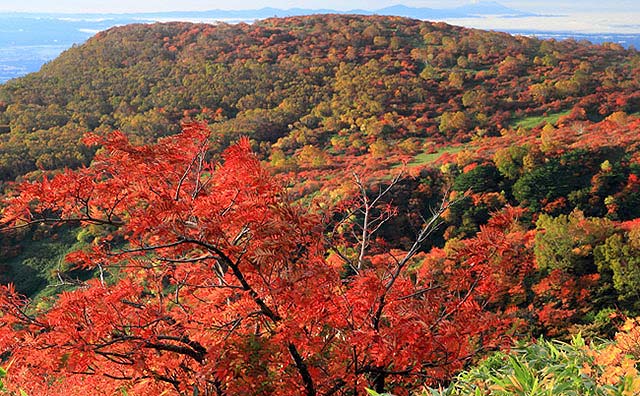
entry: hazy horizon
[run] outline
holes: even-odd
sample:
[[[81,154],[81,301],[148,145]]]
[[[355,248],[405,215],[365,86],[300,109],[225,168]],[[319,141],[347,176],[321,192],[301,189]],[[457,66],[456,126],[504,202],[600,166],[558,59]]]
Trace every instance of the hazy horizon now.
[[[466,18],[445,18],[432,20],[468,27],[490,30],[513,31],[560,31],[582,33],[640,33],[640,1],[632,0],[621,0],[605,2],[597,0],[585,0],[578,4],[574,1],[560,0],[556,1],[548,0],[497,0],[499,4],[520,11],[538,14],[538,16],[529,16],[509,17],[489,16]],[[265,2],[254,0],[236,0],[231,7],[228,2],[197,0],[185,0],[178,2],[171,0],[137,1],[123,0],[115,0],[108,2],[100,2],[96,0],[59,0],[54,3],[49,0],[35,0],[19,3],[0,0],[0,13],[23,12],[32,13],[105,14],[225,10],[243,10],[270,7],[282,9],[301,8],[316,10],[331,9],[338,11],[346,11],[359,9],[373,11],[393,5],[401,4],[406,6],[445,9],[479,2],[475,0],[399,0],[395,1],[381,0],[351,0],[347,1],[327,0],[272,0]],[[203,18],[199,22],[211,22]]]
[[[267,7],[286,9],[294,8],[347,10],[356,9],[374,10],[397,4],[401,4],[414,7],[443,8],[449,8],[479,2],[475,0],[400,0],[396,1],[380,0],[351,0],[347,1],[329,0],[271,0],[267,2],[254,0],[236,0],[231,7],[228,2],[197,0],[185,0],[181,1],[169,0],[140,1],[134,2],[127,0],[114,0],[107,2],[92,0],[59,0],[54,3],[49,0],[32,0],[28,2],[17,3],[12,1],[0,0],[0,12],[39,12],[62,13],[125,13],[148,12],[181,11],[203,11],[216,9],[231,10],[257,9]],[[640,2],[633,0],[620,0],[605,2],[594,0],[584,0],[579,3],[573,1],[561,0],[557,1],[547,0],[532,1],[528,0],[503,0],[497,2],[505,6],[525,11],[546,14],[551,14],[561,12],[600,12],[621,13],[640,12]]]

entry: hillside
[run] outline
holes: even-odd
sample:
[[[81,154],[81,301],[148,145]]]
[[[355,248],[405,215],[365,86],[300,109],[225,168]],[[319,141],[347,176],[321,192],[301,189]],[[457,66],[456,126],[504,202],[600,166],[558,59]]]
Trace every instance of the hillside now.
[[[0,170],[3,184],[0,282],[15,285],[0,288],[0,354],[16,362],[11,390],[45,395],[71,389],[81,396],[90,389],[131,394],[363,394],[364,386],[401,395],[451,383],[450,394],[463,394],[471,385],[497,389],[486,372],[488,364],[506,376],[514,370],[502,353],[451,381],[454,375],[491,351],[538,336],[566,339],[579,332],[586,338],[613,337],[625,318],[640,315],[640,53],[615,45],[546,41],[394,17],[322,15],[267,20],[251,25],[169,23],[115,27],[66,52],[36,73],[0,86]],[[638,376],[608,378],[600,348],[554,342],[514,352],[533,365],[551,353],[561,367],[576,356],[602,388],[634,389]],[[626,355],[625,367],[640,360],[634,349]],[[57,381],[32,381],[33,372]],[[571,366],[561,375],[580,376]],[[630,324],[617,337],[637,330]]]
[[[331,15],[266,20],[252,25],[198,25],[183,23],[126,26],[100,33],[84,45],[70,49],[36,73],[0,86],[0,125],[4,125],[0,153],[0,177],[6,181],[36,169],[52,169],[89,163],[91,156],[77,141],[85,131],[120,129],[144,143],[178,131],[179,122],[193,119],[210,121],[222,147],[241,135],[249,135],[259,147],[261,142],[272,143],[289,157],[308,144],[338,155],[365,153],[378,138],[392,144],[431,141],[437,144],[468,141],[475,136],[496,135],[503,129],[540,115],[569,114],[572,119],[600,120],[615,111],[633,112],[638,102],[638,54],[615,46],[595,46],[569,41],[544,41],[392,17],[364,17]],[[265,157],[272,152],[269,144],[259,148]]]
[[[448,238],[472,237],[493,213],[506,205],[526,207],[530,229],[540,214],[565,215],[576,209],[585,215],[626,222],[640,216],[634,177],[639,176],[636,120],[630,114],[640,110],[640,55],[616,46],[597,46],[569,41],[544,41],[393,17],[327,15],[267,20],[251,25],[205,25],[178,23],[127,26],[102,32],[84,45],[71,49],[36,73],[0,86],[2,124],[6,125],[0,148],[0,167],[5,183],[22,174],[33,180],[42,172],[89,164],[95,150],[81,144],[81,137],[90,130],[105,136],[115,129],[124,131],[135,144],[149,143],[179,131],[181,123],[205,120],[212,132],[213,158],[240,136],[249,136],[253,149],[288,183],[291,196],[308,203],[313,199],[327,199],[330,206],[351,193],[351,173],[355,171],[382,182],[405,166],[410,177],[395,189],[393,201],[406,214],[380,230],[385,239],[396,246],[407,246],[420,215],[439,202],[446,185],[456,193],[473,192],[445,216],[446,226],[425,246],[442,246]],[[88,238],[68,229],[53,236],[61,242],[48,243],[49,230],[3,236],[4,281],[17,282],[19,289],[33,295],[49,283],[59,283],[58,275],[65,252]],[[25,238],[36,241],[20,249]],[[613,170],[601,170],[604,160]]]

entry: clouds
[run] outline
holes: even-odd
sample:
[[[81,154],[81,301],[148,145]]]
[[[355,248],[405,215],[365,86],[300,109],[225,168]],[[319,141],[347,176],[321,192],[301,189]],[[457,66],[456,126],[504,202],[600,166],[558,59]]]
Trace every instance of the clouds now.
[[[538,0],[534,1],[528,0],[505,0],[501,3],[511,6],[517,6],[524,9],[533,10],[544,13],[565,12],[571,12],[575,13],[582,12],[592,12],[597,11],[610,13],[625,12],[640,12],[640,3],[636,0],[568,0]]]

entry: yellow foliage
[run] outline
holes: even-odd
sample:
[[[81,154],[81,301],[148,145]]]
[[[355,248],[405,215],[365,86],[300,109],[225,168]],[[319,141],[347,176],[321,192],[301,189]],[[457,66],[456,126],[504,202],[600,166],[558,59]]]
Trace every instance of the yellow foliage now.
[[[382,158],[388,155],[389,149],[389,145],[382,139],[377,139],[376,141],[369,146],[369,151],[374,158]]]
[[[558,149],[559,145],[556,134],[556,128],[551,124],[547,123],[543,128],[541,132],[540,140],[541,144],[540,143],[540,148],[543,153],[547,153],[552,152]]]
[[[623,111],[618,111],[613,113],[606,118],[606,120],[613,122],[619,125],[626,125],[628,121],[628,115]]]
[[[463,168],[465,166],[470,164],[475,161],[476,156],[474,152],[470,150],[461,150],[456,156],[456,164],[457,164],[459,168]]]
[[[316,168],[321,167],[326,165],[328,161],[327,155],[323,151],[316,147],[311,145],[306,145],[297,153],[297,157],[298,165],[305,168]]]
[[[640,353],[640,323],[638,318],[627,320],[620,332],[616,334],[614,342],[601,349],[595,349],[588,347],[588,352],[593,358],[593,363],[594,367],[585,366],[582,371],[584,375],[592,375],[597,372],[602,373],[595,379],[602,385],[622,385],[622,395],[640,395],[640,374],[635,366],[639,363]],[[593,370],[597,366],[600,370]]]

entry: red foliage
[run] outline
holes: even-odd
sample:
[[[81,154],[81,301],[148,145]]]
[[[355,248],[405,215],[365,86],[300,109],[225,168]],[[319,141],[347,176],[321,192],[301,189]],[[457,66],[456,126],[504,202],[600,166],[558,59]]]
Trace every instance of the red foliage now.
[[[528,236],[514,227],[515,208],[499,214],[457,253],[462,260],[431,261],[414,272],[417,262],[411,251],[367,252],[366,265],[357,273],[342,277],[334,259],[326,260],[327,250],[321,218],[291,204],[281,186],[259,165],[245,138],[225,152],[223,164],[207,162],[208,127],[190,124],[181,135],[169,137],[152,146],[132,146],[120,132],[104,139],[91,135],[86,141],[104,146],[90,167],[61,173],[52,178],[20,185],[16,194],[6,202],[5,220],[17,226],[35,223],[75,222],[83,225],[103,225],[106,233],[90,247],[67,258],[83,268],[99,268],[103,276],[59,297],[50,308],[33,307],[10,286],[3,288],[0,298],[0,353],[9,354],[12,364],[7,386],[36,395],[112,394],[124,388],[131,394],[357,394],[366,386],[403,393],[412,386],[447,377],[480,350],[498,345],[511,322],[490,307],[508,295],[526,271],[516,267],[523,253],[521,243]]]
[[[579,277],[569,274],[562,270],[556,269],[534,286],[532,288],[541,307],[537,309],[536,313],[539,321],[544,328],[549,336],[555,336],[567,330],[567,322],[573,321],[577,315],[582,315],[589,306],[589,297],[593,288],[597,283],[599,279],[599,274],[590,274]]]

